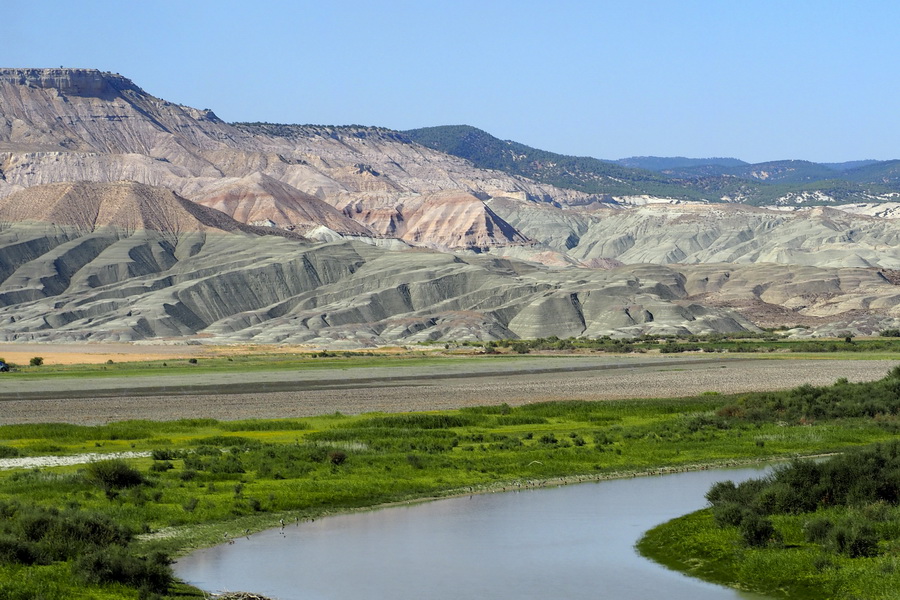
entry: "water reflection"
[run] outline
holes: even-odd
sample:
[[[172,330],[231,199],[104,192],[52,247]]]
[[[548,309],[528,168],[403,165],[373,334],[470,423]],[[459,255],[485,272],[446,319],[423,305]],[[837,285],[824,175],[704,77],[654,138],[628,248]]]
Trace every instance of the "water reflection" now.
[[[633,544],[652,526],[705,505],[703,495],[712,483],[723,479],[741,480],[762,475],[758,468],[721,471],[706,471],[574,485],[558,488],[473,496],[323,519],[238,538],[234,544],[198,551],[176,564],[176,573],[185,580],[207,590],[249,590],[283,600],[345,600],[351,598],[403,600],[515,599],[591,599],[642,600],[665,597],[669,600],[712,600],[762,598],[695,580],[659,566],[637,555]]]

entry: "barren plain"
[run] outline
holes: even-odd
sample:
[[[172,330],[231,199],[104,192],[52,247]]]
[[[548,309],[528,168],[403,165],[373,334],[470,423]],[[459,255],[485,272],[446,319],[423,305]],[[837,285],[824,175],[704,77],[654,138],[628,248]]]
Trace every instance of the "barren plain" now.
[[[850,381],[876,380],[887,374],[897,361],[832,358],[782,358],[633,355],[619,356],[568,356],[489,357],[458,359],[451,357],[421,365],[385,366],[348,368],[318,367],[272,371],[201,372],[189,374],[91,378],[62,377],[4,382],[0,377],[0,424],[43,422],[94,424],[133,419],[171,420],[186,418],[212,418],[222,420],[261,418],[298,418],[337,412],[346,413],[422,411],[506,403],[514,405],[553,400],[606,400],[632,398],[678,397],[706,393],[724,394],[789,388],[804,384],[825,385],[845,376]],[[193,355],[199,355],[197,347],[180,347]],[[159,347],[142,349],[152,356]],[[177,354],[176,346],[168,351]]]

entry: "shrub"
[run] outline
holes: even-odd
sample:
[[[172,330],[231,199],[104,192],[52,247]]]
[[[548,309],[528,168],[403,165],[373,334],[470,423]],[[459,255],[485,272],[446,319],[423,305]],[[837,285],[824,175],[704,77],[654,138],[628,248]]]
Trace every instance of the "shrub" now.
[[[19,450],[15,448],[10,446],[0,445],[0,458],[14,458],[20,456]]]
[[[852,558],[875,556],[878,550],[878,539],[873,529],[867,523],[852,521],[833,527],[828,540],[829,544],[835,552],[848,555]]]
[[[155,449],[151,451],[151,456],[153,460],[162,461],[166,461],[173,460],[179,458],[180,453],[170,449]]]
[[[721,528],[730,526],[733,527],[739,526],[748,512],[745,508],[738,504],[733,502],[721,504],[714,507],[712,512],[715,523]]]
[[[191,481],[197,478],[198,474],[197,470],[190,469],[186,469],[179,474],[179,479],[186,482]]]
[[[824,543],[827,539],[833,528],[833,524],[829,518],[820,517],[812,519],[805,524],[804,529],[806,540],[810,542],[820,543]]]
[[[39,366],[43,365],[44,361],[45,360],[41,357],[37,356],[30,358],[30,365],[33,366]]]
[[[158,461],[151,464],[150,471],[155,473],[164,472],[173,469],[174,467],[173,463],[166,461]]]
[[[35,563],[38,559],[31,544],[25,541],[9,535],[0,535],[0,563],[8,563],[30,565]]]
[[[119,583],[157,593],[166,593],[173,582],[173,577],[169,565],[169,560],[165,555],[157,554],[147,558],[106,548],[86,554],[77,559],[73,568],[75,574],[88,583],[104,584],[109,583]]]
[[[90,463],[86,469],[88,478],[101,485],[104,489],[111,490],[134,487],[145,483],[146,481],[141,473],[127,464],[126,462],[120,459],[112,459]]]
[[[712,504],[719,504],[725,502],[734,502],[737,498],[737,487],[731,479],[724,481],[718,481],[711,486],[706,494],[706,501]]]
[[[753,512],[748,512],[740,522],[739,528],[742,538],[746,544],[752,547],[762,547],[779,541],[780,537],[775,529],[771,520]]]

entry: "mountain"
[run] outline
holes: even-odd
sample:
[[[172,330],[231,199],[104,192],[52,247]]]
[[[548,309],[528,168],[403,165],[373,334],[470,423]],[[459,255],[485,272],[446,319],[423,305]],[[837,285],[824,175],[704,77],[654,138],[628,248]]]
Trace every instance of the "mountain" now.
[[[3,100],[0,118],[0,197],[38,184],[73,181],[110,182],[128,180],[164,187],[186,198],[223,207],[235,205],[230,199],[245,194],[257,198],[255,208],[232,213],[255,222],[270,222],[287,227],[310,225],[297,211],[311,210],[316,198],[357,222],[357,226],[330,215],[337,232],[365,235],[367,230],[388,233],[411,220],[424,223],[423,216],[408,212],[424,205],[447,207],[444,192],[464,192],[475,205],[490,196],[509,195],[561,202],[590,202],[586,195],[496,173],[474,169],[465,161],[416,145],[399,134],[378,128],[226,124],[210,111],[176,105],[151,96],[122,76],[89,70],[51,69],[0,69],[0,96]],[[436,247],[481,247],[487,239],[491,244],[520,244],[523,238],[498,220],[484,207],[472,206],[466,214],[479,221],[470,236],[449,231],[431,240]],[[265,184],[244,179],[266,175]],[[324,208],[320,205],[313,211],[322,216]],[[274,188],[261,194],[260,185]],[[226,190],[232,184],[247,188]],[[409,237],[422,236],[410,230]],[[491,234],[477,233],[480,227]],[[439,234],[431,224],[428,231]]]
[[[613,163],[588,157],[567,156],[536,149],[511,141],[504,141],[474,127],[462,125],[423,128],[402,132],[412,140],[427,147],[468,160],[478,168],[495,170],[532,179],[558,187],[607,196],[636,195],[650,194],[666,196],[675,191],[675,197],[700,197],[671,185],[669,180],[650,171],[623,167]]]
[[[349,347],[434,340],[731,332],[766,326],[806,325],[805,334],[867,333],[900,325],[898,282],[898,209],[890,200],[897,163],[868,163],[839,170],[793,160],[767,164],[768,178],[723,173],[678,177],[587,158],[567,157],[500,140],[469,127],[400,133],[379,127],[225,123],[211,111],[177,105],[155,97],[120,75],[75,69],[0,69],[0,340],[135,340],[174,337],[230,342],[284,342]],[[755,166],[706,163],[678,169],[751,169]],[[840,177],[809,183],[804,176],[821,168]],[[749,206],[740,200],[780,206],[779,210]]]
[[[683,169],[697,169],[711,167],[739,167],[749,164],[741,160],[733,158],[700,158],[643,156],[620,159],[613,162],[626,167],[642,169],[658,172],[668,172]]]
[[[860,161],[860,167],[845,163],[843,168],[796,160],[751,164],[735,159],[702,159],[646,157],[605,161],[587,157],[572,157],[539,150],[511,141],[500,140],[471,126],[438,126],[403,132],[420,144],[469,160],[476,166],[530,178],[559,187],[617,198],[639,196],[649,196],[689,201],[738,202],[756,205],[825,204],[830,203],[888,201],[900,195],[897,161],[874,162]]]

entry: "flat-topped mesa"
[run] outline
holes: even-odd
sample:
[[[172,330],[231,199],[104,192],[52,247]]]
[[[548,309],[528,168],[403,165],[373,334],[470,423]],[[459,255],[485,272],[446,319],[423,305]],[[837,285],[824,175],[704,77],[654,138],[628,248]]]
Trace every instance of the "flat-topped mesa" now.
[[[44,89],[57,89],[61,94],[92,97],[103,97],[126,90],[143,91],[129,79],[115,73],[103,72],[95,69],[39,68],[0,68],[0,83],[7,83]]]

